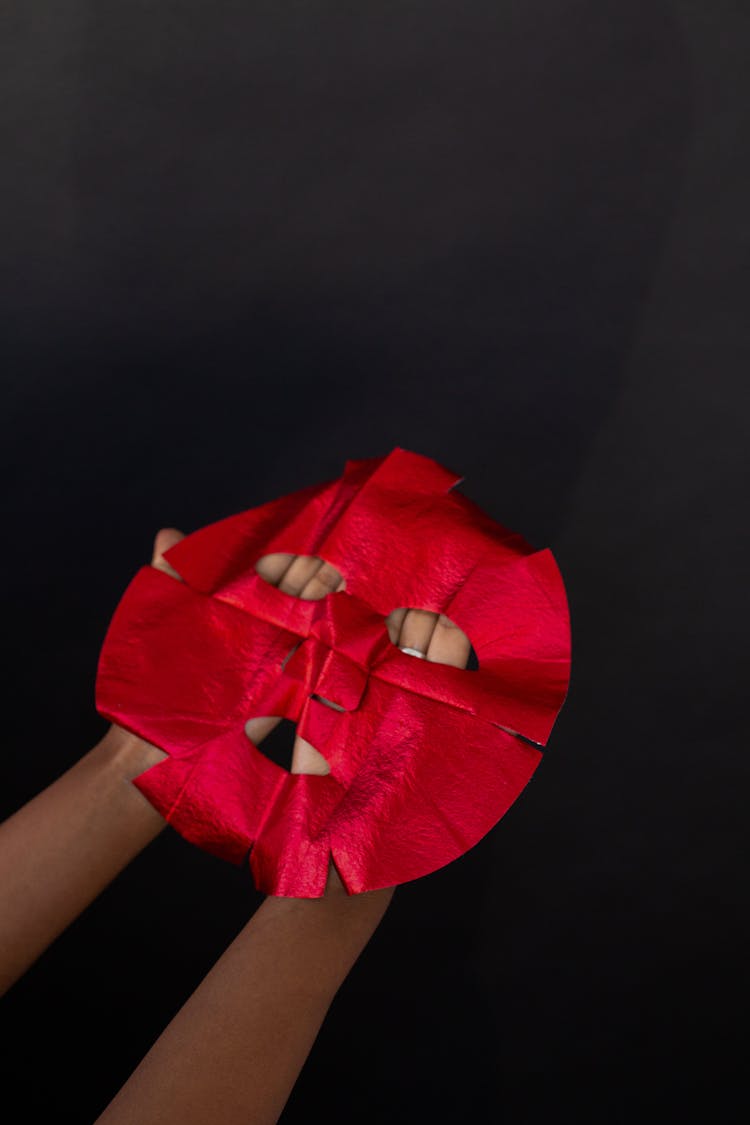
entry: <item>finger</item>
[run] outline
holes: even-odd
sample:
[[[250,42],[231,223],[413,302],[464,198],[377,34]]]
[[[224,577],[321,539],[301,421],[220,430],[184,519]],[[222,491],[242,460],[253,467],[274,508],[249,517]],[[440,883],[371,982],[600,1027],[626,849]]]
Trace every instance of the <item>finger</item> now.
[[[407,608],[399,608],[392,611],[385,620],[386,627],[391,641],[394,645],[398,645],[402,625],[407,612]]]
[[[438,618],[438,614],[433,612],[419,609],[408,609],[403,621],[399,635],[398,644],[400,648],[410,648],[426,655]]]
[[[161,528],[157,534],[154,541],[151,565],[176,579],[181,580],[179,573],[164,559],[163,555],[173,546],[184,538],[184,533],[174,528]]]
[[[308,742],[300,736],[296,736],[293,747],[291,773],[303,773],[323,775],[330,773],[330,766],[324,757]],[[279,716],[263,716],[250,719],[245,725],[245,731],[248,737],[254,745],[259,746],[262,742],[278,725],[283,720]]]
[[[322,560],[314,556],[296,556],[278,584],[278,588],[284,592],[293,596],[298,597],[301,591],[307,583],[315,574],[323,564]]]
[[[324,757],[306,740],[300,736],[296,736],[294,743],[292,757],[291,774],[310,774],[325,775],[330,773],[330,766]]]
[[[345,580],[334,566],[326,562],[323,563],[302,588],[298,596],[306,600],[317,600],[345,588]]]
[[[465,668],[467,664],[471,647],[468,636],[453,622],[446,616],[441,614],[438,619],[433,631],[427,651],[427,660]]]
[[[245,723],[245,732],[247,736],[255,745],[259,745],[263,740],[281,721],[281,717],[277,716],[264,716],[252,718]]]
[[[274,553],[263,556],[256,562],[255,569],[263,579],[273,585],[277,586],[296,556],[290,553]]]

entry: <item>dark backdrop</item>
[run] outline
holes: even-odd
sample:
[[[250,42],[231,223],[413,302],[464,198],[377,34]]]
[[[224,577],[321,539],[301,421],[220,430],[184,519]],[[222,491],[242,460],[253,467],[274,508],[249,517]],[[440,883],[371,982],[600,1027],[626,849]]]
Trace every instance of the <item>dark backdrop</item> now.
[[[399,891],[381,928],[339,995],[288,1106],[283,1122],[592,1121],[734,1120],[747,914],[744,881],[746,519],[741,514],[747,367],[750,9],[731,0],[414,0],[410,2],[125,0],[0,3],[3,578],[3,807],[9,813],[75,761],[106,729],[92,707],[96,657],[110,613],[161,524],[189,529],[340,472],[345,458],[381,455],[398,443],[465,473],[464,491],[502,522],[555,553],[569,591],[575,649],[571,690],[537,777],[500,824],[464,859]],[[246,876],[165,832],[6,997],[5,1097],[21,1097],[25,1120],[91,1122],[260,900]]]

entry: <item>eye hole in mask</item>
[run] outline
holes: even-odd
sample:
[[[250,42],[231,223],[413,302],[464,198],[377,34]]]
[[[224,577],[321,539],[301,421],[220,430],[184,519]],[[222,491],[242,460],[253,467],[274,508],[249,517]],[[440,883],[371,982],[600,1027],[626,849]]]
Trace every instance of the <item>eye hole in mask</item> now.
[[[479,666],[477,655],[469,639],[460,627],[444,615],[413,607],[401,607],[391,611],[385,622],[391,642],[415,659],[427,659],[432,662],[443,663],[475,671]],[[346,580],[334,566],[319,557],[278,552],[265,555],[256,561],[255,568],[260,577],[283,592],[305,600],[318,600],[346,588]],[[293,649],[286,656],[284,663],[292,655]]]
[[[332,593],[345,589],[345,580],[337,569],[331,564],[316,556],[297,555],[289,553],[273,553],[264,556],[256,561],[255,568],[260,577],[283,592],[305,600],[319,600]]]
[[[423,609],[410,607],[400,607],[390,612],[385,622],[391,642],[414,659],[426,659],[432,662],[447,664],[473,671],[479,668],[477,655],[466,633],[447,616]]]

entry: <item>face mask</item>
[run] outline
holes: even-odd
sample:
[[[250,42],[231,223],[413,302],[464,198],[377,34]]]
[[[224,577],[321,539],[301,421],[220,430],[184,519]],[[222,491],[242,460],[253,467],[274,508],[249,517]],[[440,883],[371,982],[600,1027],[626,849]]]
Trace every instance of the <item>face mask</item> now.
[[[172,547],[164,556],[183,581],[151,567],[142,567],[124,594],[105,637],[97,677],[98,712],[161,748],[169,755],[133,782],[178,832],[212,854],[250,866],[258,890],[268,894],[316,898],[324,893],[331,858],[349,894],[395,885],[430,873],[466,852],[497,823],[531,778],[567,691],[570,665],[570,629],[564,585],[550,550],[535,550],[452,488],[463,479],[426,457],[398,448],[385,457],[348,461],[341,478],[290,494],[199,530]],[[405,606],[443,614],[463,630],[475,650],[479,668],[471,670],[425,660],[391,642],[384,619]],[[262,578],[254,566],[264,555],[283,553],[323,558],[345,578],[345,588],[313,602],[286,594]],[[292,774],[271,761],[244,732],[248,719],[273,715],[291,720],[331,767],[328,774]]]

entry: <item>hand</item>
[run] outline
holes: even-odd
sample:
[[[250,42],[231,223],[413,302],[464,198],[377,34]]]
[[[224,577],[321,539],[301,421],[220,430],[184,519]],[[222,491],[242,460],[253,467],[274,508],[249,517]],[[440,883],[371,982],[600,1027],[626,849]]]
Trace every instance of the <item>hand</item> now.
[[[136,776],[167,756],[164,751],[115,723],[112,723],[101,744],[105,752],[120,764],[128,780],[132,780]],[[185,537],[183,532],[173,528],[162,528],[157,533],[154,540],[150,565],[164,572],[178,581],[182,581],[180,576],[164,557],[165,552]]]
[[[392,611],[384,621],[391,641],[403,650],[411,650],[412,655],[419,653],[427,660],[464,668],[468,661],[471,648],[468,636],[445,615],[417,608],[402,607]],[[275,553],[261,557],[255,566],[262,578],[287,594],[306,600],[316,600],[346,588],[346,581],[334,566],[316,556],[304,556],[285,553]],[[326,774],[331,770],[324,757],[308,742],[298,734],[294,742],[291,773]],[[246,728],[249,737],[257,744],[279,723],[279,719],[266,717],[251,720]]]
[[[66,772],[0,826],[0,885],[4,889],[0,917],[0,993],[12,984],[139,851],[160,833],[167,823],[130,781],[166,756],[163,751],[113,723],[104,738]],[[152,565],[178,578],[162,554],[183,536],[175,529],[162,529],[155,539]]]
[[[417,608],[402,607],[392,611],[384,621],[391,642],[403,650],[409,650],[416,660],[422,656],[425,660],[465,667],[472,647],[466,634],[445,615]],[[276,553],[263,556],[256,564],[256,570],[263,579],[287,594],[307,600],[317,600],[346,588],[345,580],[335,567],[318,557]],[[113,723],[107,739],[130,779],[167,756],[158,748]],[[293,745],[291,772],[324,775],[330,772],[330,765],[314,746],[298,734]],[[181,582],[180,576],[163,555],[185,536],[175,528],[162,528],[155,537],[151,565]],[[249,738],[258,746],[281,721],[281,717],[263,716],[249,720],[245,729]],[[347,894],[332,862],[330,863],[326,894]]]

